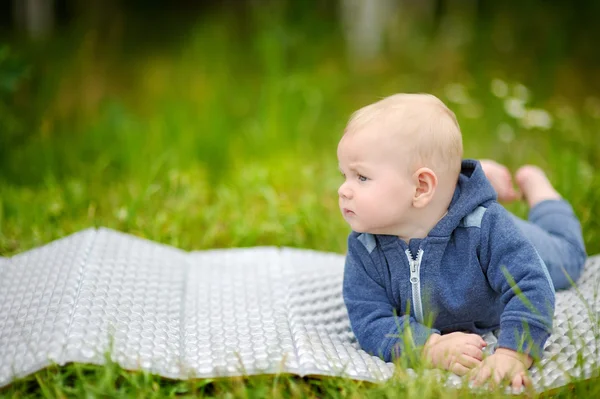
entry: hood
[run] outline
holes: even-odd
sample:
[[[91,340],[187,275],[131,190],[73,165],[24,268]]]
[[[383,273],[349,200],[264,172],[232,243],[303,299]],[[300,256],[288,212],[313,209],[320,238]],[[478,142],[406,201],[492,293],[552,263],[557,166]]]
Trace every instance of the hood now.
[[[430,231],[429,236],[448,237],[453,232],[460,223],[463,218],[472,212],[479,206],[491,201],[496,200],[497,196],[495,191],[487,179],[480,164],[477,160],[467,159],[462,161],[461,170],[456,188],[446,216]]]

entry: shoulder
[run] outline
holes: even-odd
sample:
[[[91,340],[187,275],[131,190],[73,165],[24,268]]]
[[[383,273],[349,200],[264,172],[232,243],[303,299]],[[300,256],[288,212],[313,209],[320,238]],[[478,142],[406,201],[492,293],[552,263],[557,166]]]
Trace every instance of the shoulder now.
[[[482,228],[491,221],[497,220],[498,218],[503,219],[505,218],[510,220],[510,216],[504,207],[494,200],[490,200],[482,203],[462,218],[458,226],[464,228],[468,228],[472,227],[477,228]]]
[[[487,206],[480,205],[472,211],[463,217],[463,218],[460,222],[458,227],[468,228],[470,227],[481,228],[484,216],[487,210]]]
[[[484,215],[482,216],[481,223],[483,225],[506,228],[516,228],[512,218],[508,210],[507,210],[500,204],[496,201],[492,201],[485,205],[487,208]]]

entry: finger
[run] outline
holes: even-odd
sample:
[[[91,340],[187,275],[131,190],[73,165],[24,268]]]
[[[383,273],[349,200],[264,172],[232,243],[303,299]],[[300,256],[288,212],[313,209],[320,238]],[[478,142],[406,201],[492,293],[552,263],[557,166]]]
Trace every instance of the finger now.
[[[459,355],[461,356],[457,356],[455,363],[457,363],[469,369],[472,369],[476,367],[481,364],[482,361],[473,357],[466,355]]]
[[[480,365],[472,369],[467,373],[467,377],[466,377],[471,383],[475,384],[475,381],[478,375],[481,371],[481,369],[483,365],[483,363],[480,364]]]
[[[461,364],[457,362],[453,363],[450,369],[450,371],[459,376],[463,376],[468,374],[471,370],[472,369],[468,368]]]
[[[452,365],[455,361],[455,356],[453,355],[448,355],[444,356],[441,362],[442,368],[448,370],[450,370]]]
[[[500,368],[496,367],[493,372],[493,381],[495,385],[495,386],[499,386],[504,378],[505,377],[505,373],[498,369]]]
[[[463,353],[461,354],[466,355],[472,357],[478,360],[483,360],[483,350],[477,346],[472,345],[468,345],[463,348]]]
[[[481,348],[487,346],[487,344],[484,339],[480,336],[476,334],[471,334],[471,340],[470,342],[471,344]]]
[[[522,376],[522,380],[523,384],[525,387],[529,387],[532,385],[532,381],[527,372],[524,372]]]
[[[518,373],[514,376],[513,377],[511,383],[512,388],[516,390],[520,390],[523,387],[524,383],[524,376],[522,373]]]
[[[466,344],[470,344],[481,348],[487,346],[487,344],[483,337],[477,334],[473,333],[464,333],[465,339],[464,343]]]
[[[472,379],[473,382],[475,386],[480,386],[486,382],[491,376],[491,370],[488,366],[484,365],[480,368],[479,368],[477,372]]]

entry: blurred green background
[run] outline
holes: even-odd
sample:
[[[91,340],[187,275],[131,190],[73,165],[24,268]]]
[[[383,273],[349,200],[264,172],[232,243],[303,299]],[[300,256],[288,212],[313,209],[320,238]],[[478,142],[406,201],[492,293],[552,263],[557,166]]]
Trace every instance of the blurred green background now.
[[[456,113],[463,130],[466,157],[495,159],[515,170],[525,162],[541,166],[581,219],[589,255],[600,253],[599,155],[600,101],[599,2],[444,0],[171,0],[0,0],[0,256],[10,256],[86,228],[102,225],[188,250],[261,245],[283,245],[344,253],[348,228],[337,210],[337,188],[342,180],[337,167],[336,146],[348,117],[355,110],[382,97],[398,92],[429,92],[441,97]],[[168,382],[146,372],[131,373],[120,369],[108,359],[105,367],[78,365],[45,369],[2,391],[0,396],[31,397],[164,397],[205,395],[235,397],[460,397],[477,396],[469,390],[450,391],[434,381],[418,381],[397,367],[397,378],[378,386],[341,379],[304,379],[281,376],[259,378]],[[561,397],[597,397],[599,385],[592,382],[586,387],[566,387]],[[507,208],[523,217],[528,209],[517,202]]]
[[[583,224],[588,253],[600,253],[599,203],[600,54],[597,45],[600,2],[515,2],[427,0],[419,1],[361,0],[252,1],[40,1],[50,5],[47,19],[32,25],[21,3],[2,0],[0,8],[0,256],[10,256],[90,226],[106,226],[188,250],[219,247],[283,245],[344,253],[348,229],[338,211],[336,190],[341,181],[337,168],[336,145],[351,111],[394,92],[430,92],[440,97],[456,112],[464,134],[465,157],[496,159],[514,169],[527,162],[542,166],[559,191],[572,203]],[[527,212],[523,204],[510,204],[509,209],[524,217]]]

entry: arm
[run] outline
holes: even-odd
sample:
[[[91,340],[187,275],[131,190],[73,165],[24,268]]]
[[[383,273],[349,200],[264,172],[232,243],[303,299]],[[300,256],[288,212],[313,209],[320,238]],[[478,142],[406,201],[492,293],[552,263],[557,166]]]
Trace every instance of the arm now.
[[[343,288],[343,297],[349,315],[351,327],[362,349],[370,353],[381,356],[385,361],[390,361],[401,355],[405,338],[409,340],[410,344],[418,347],[423,346],[432,333],[440,333],[417,322],[412,316],[396,316],[394,307],[388,297],[382,281],[374,263],[362,244],[351,235],[348,241],[348,252],[345,266]],[[409,326],[411,334],[406,336]]]
[[[500,294],[505,307],[500,320],[500,333],[497,346],[536,357],[541,355],[544,344],[551,332],[555,301],[554,289],[545,265],[530,242],[523,236],[510,218],[507,211],[498,204],[494,203],[486,211],[481,228],[481,247],[480,258],[490,284],[494,290]]]

